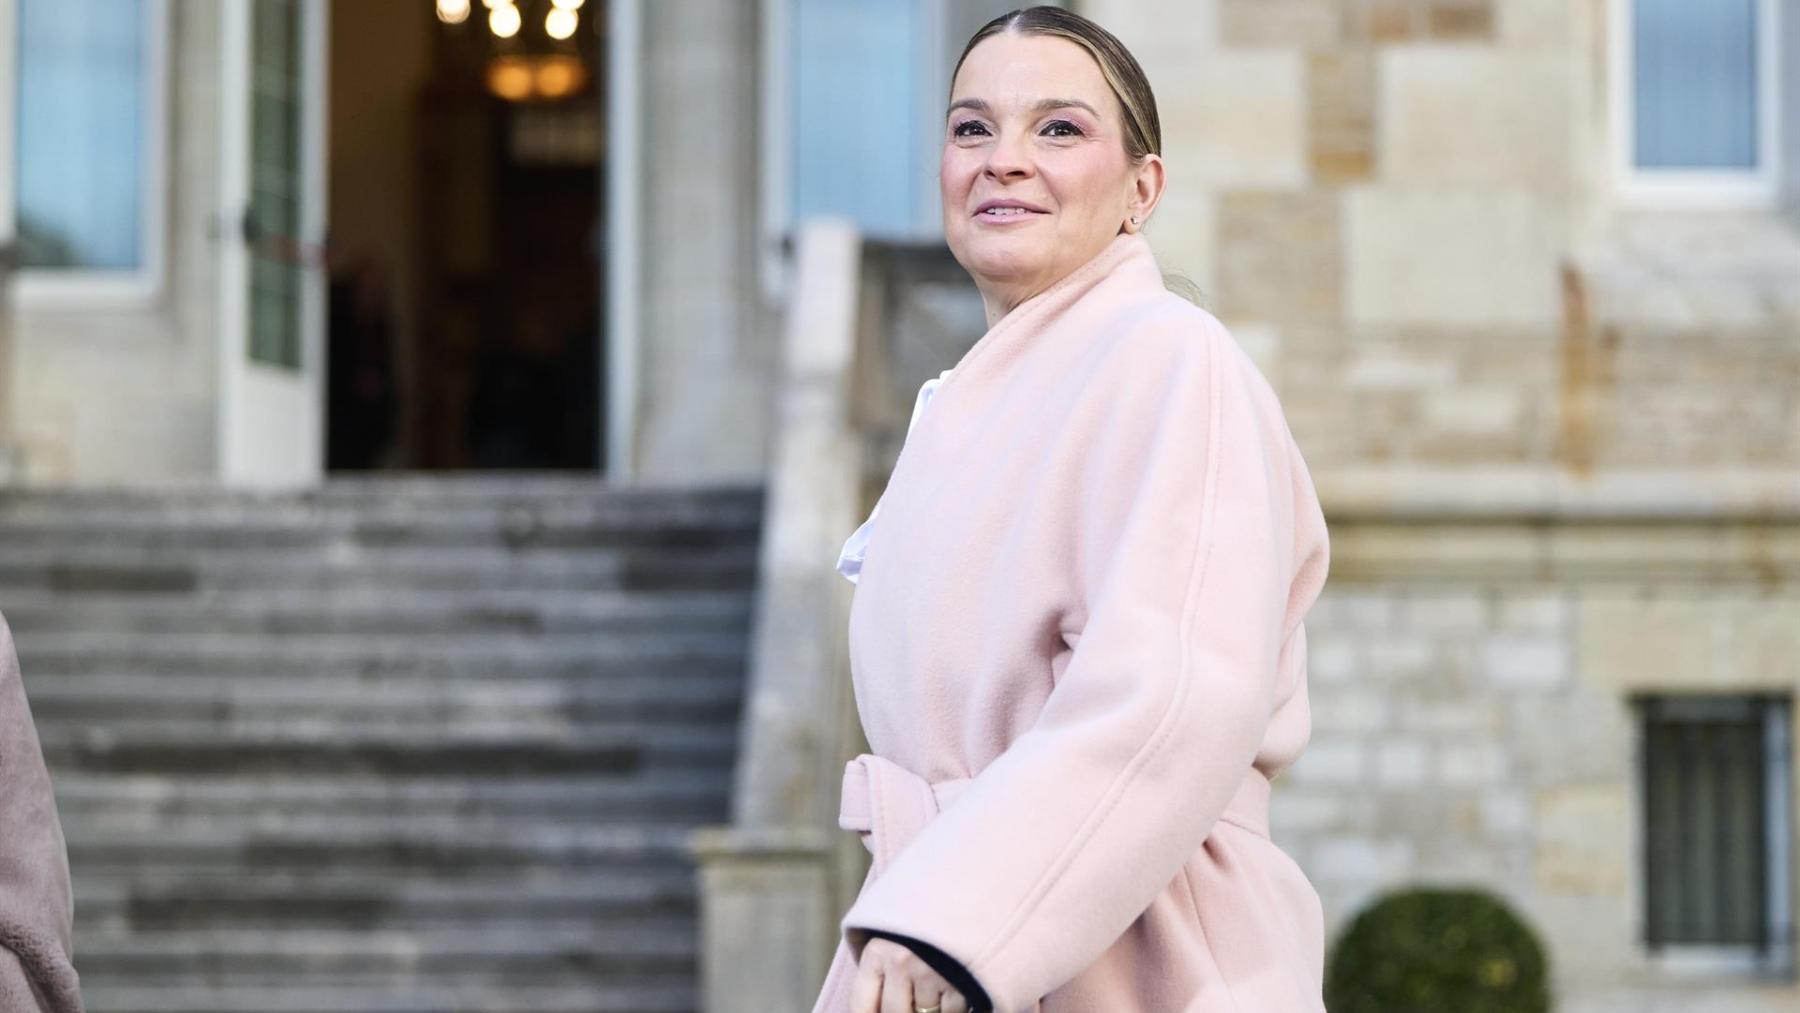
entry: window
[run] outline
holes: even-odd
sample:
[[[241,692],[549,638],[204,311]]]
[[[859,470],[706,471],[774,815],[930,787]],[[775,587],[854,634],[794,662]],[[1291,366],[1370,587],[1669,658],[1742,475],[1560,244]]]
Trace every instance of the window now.
[[[303,33],[300,0],[261,0],[252,4],[250,152],[248,225],[252,233],[290,243],[302,233],[301,213],[304,187],[302,103],[304,96]],[[249,299],[248,354],[252,360],[291,369],[301,367],[301,306],[304,274],[295,258],[271,256],[258,244],[252,244]]]
[[[1792,757],[1788,719],[1791,703],[1786,696],[1720,696],[1672,695],[1639,697],[1633,701],[1637,712],[1641,801],[1642,939],[1652,956],[1676,965],[1788,972],[1793,945],[1792,916],[1789,904],[1792,828],[1788,805]]]
[[[1778,189],[1781,117],[1779,0],[1613,0],[1613,35],[1616,144],[1621,189],[1627,198],[1669,202],[1773,202]]]
[[[147,297],[159,289],[162,271],[165,0],[0,0],[0,77],[0,232],[16,243],[19,297],[24,303]]]
[[[792,169],[788,202],[794,222],[822,214],[842,214],[856,220],[865,233],[908,237],[928,230],[922,205],[936,194],[923,184],[934,177],[920,131],[926,117],[919,85],[925,66],[924,13],[916,3],[862,3],[855,0],[793,0]]]
[[[937,174],[950,72],[969,36],[991,18],[1023,5],[1003,0],[772,0],[764,5],[763,222],[765,294],[778,301],[785,286],[783,248],[800,220],[825,214],[849,218],[866,237],[934,242],[942,237]]]
[[[864,235],[916,239],[935,233],[937,206],[935,183],[935,125],[926,121],[927,69],[939,61],[937,37],[943,0],[772,0],[764,6],[763,190],[762,194],[763,288],[770,301],[779,301],[786,287],[787,247],[799,222],[817,215],[848,217]]]

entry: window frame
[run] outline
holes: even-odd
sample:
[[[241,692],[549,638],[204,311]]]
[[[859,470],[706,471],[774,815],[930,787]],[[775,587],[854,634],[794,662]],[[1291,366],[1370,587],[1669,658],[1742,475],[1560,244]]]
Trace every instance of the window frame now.
[[[1634,694],[1631,700],[1632,774],[1631,865],[1628,894],[1635,954],[1645,970],[1656,977],[1676,982],[1710,983],[1771,979],[1788,982],[1794,975],[1795,922],[1791,895],[1794,854],[1792,802],[1794,779],[1793,698],[1790,694],[1749,691],[1733,693],[1650,692]],[[1648,760],[1646,726],[1652,705],[1664,711],[1692,710],[1692,717],[1701,718],[1720,706],[1751,706],[1761,715],[1764,744],[1764,882],[1769,901],[1766,916],[1770,945],[1763,952],[1746,945],[1663,943],[1652,949],[1648,942],[1649,866],[1647,828],[1649,805],[1646,781]]]
[[[17,267],[10,275],[11,300],[20,309],[104,309],[141,308],[159,301],[167,282],[168,160],[171,25],[168,0],[143,0],[141,29],[145,48],[144,81],[140,96],[143,118],[139,267],[127,270]],[[16,46],[0,44],[0,243],[17,241],[17,126],[15,116],[18,88]],[[0,0],[0,39],[17,40],[18,0]]]
[[[796,0],[767,0],[762,5],[761,94],[761,185],[759,197],[759,272],[763,294],[773,304],[786,299],[791,256],[790,245],[797,227],[789,191],[796,168],[793,158],[794,53],[791,46]],[[920,47],[926,68],[913,83],[920,109],[930,110],[939,99],[941,68],[945,72],[947,5],[951,0],[906,0],[915,5],[921,36]],[[932,200],[921,201],[917,216],[906,235],[892,237],[928,242],[942,239],[941,214],[933,193]],[[941,120],[926,113],[912,126],[917,144],[928,150],[940,142]]]
[[[1615,193],[1624,203],[1672,207],[1704,207],[1771,208],[1777,205],[1782,192],[1782,125],[1788,111],[1782,108],[1782,0],[1757,0],[1757,166],[1753,169],[1645,169],[1635,164],[1635,56],[1634,37],[1636,0],[1609,0],[1612,112],[1612,173]]]

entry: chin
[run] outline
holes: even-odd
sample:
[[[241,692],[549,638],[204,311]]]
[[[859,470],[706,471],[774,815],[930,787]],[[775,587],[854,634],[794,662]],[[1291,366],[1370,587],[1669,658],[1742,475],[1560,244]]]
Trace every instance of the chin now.
[[[990,279],[1002,279],[1029,274],[1040,267],[1045,253],[1041,237],[978,234],[964,237],[959,246],[953,250],[957,260],[970,272]]]

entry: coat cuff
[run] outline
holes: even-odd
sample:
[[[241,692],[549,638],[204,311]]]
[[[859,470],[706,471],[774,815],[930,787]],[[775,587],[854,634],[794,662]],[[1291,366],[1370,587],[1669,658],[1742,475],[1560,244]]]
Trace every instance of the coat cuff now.
[[[993,1006],[986,992],[964,966],[953,957],[934,946],[911,937],[881,930],[864,929],[870,937],[886,939],[906,946],[963,995],[969,1004],[970,1013],[991,1013]]]

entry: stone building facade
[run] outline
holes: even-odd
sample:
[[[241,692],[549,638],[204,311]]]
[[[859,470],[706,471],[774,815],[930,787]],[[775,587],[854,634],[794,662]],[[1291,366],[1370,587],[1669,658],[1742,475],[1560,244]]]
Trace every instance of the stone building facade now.
[[[1762,50],[1777,57],[1764,94],[1789,157],[1770,144],[1769,184],[1755,197],[1642,187],[1621,165],[1618,116],[1628,115],[1626,4],[1592,0],[1101,0],[1081,7],[1120,35],[1143,62],[1160,98],[1170,190],[1148,230],[1166,269],[1186,273],[1272,379],[1320,489],[1333,532],[1333,574],[1309,622],[1314,738],[1274,797],[1275,836],[1320,887],[1333,933],[1376,895],[1405,883],[1478,884],[1500,893],[1544,938],[1559,1010],[1776,1010],[1794,1005],[1794,825],[1793,701],[1800,670],[1800,218],[1794,211],[1800,8],[1759,5]],[[1764,707],[1762,748],[1760,855],[1709,859],[1754,866],[1767,947],[1650,945],[1669,891],[1653,864],[1666,861],[1667,787],[1645,775],[1658,749],[1639,699]]]
[[[1741,944],[1677,952],[1649,947],[1652,819],[1643,695],[1735,702],[1768,698],[1757,743],[1786,766],[1759,774],[1771,838],[1794,836],[1793,696],[1800,678],[1800,3],[1750,0],[1718,5],[1754,12],[1760,149],[1748,186],[1649,185],[1620,142],[1634,79],[1624,72],[1638,0],[1081,0],[1070,5],[1114,30],[1141,60],[1158,95],[1170,186],[1147,231],[1165,270],[1186,275],[1271,377],[1319,486],[1333,533],[1333,574],[1309,624],[1315,733],[1305,756],[1276,788],[1274,833],[1320,887],[1333,933],[1380,891],[1414,881],[1476,882],[1503,893],[1545,938],[1564,1011],[1793,1009],[1795,849],[1764,849],[1752,877],[1770,941],[1753,960]],[[609,476],[677,481],[754,480],[766,469],[783,294],[758,273],[772,256],[766,127],[789,114],[766,101],[782,68],[770,38],[801,0],[616,0],[606,6],[615,101],[606,130],[616,216],[608,225]],[[14,482],[94,484],[230,477],[221,445],[221,154],[228,130],[215,87],[231,64],[226,2],[167,0],[164,199],[166,269],[158,295],[106,306],[15,299],[1,370]],[[919,1],[940,37],[921,76],[928,83],[966,39],[976,5]],[[951,362],[919,362],[921,380]]]

